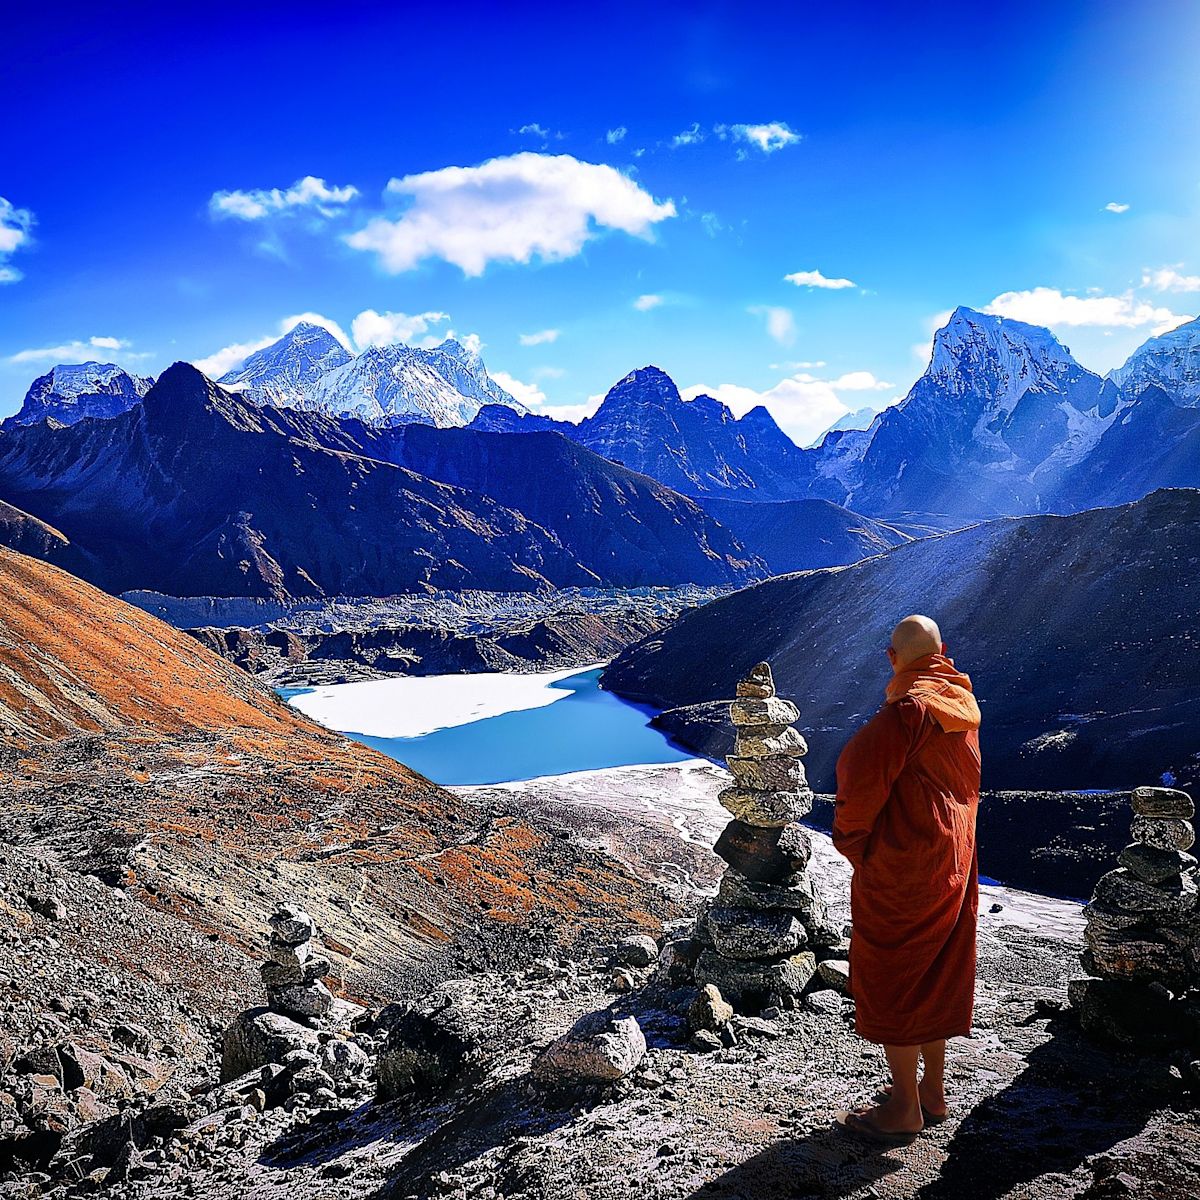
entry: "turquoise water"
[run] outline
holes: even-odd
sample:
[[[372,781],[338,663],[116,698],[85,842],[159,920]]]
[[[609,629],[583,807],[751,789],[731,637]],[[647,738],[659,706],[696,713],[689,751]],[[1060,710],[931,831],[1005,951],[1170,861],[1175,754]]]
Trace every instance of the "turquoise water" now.
[[[409,738],[377,737],[344,730],[350,736],[400,761],[439,784],[459,786],[511,782],[549,775],[619,766],[678,762],[694,757],[647,724],[655,711],[623,700],[599,688],[600,669],[582,672],[549,685],[568,694],[545,707],[511,712]],[[281,689],[281,695],[294,695],[305,689]]]

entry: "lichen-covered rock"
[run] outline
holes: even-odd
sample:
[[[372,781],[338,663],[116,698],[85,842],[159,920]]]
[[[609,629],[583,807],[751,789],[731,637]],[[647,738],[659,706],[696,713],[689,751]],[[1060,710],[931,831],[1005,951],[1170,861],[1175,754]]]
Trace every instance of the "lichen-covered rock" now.
[[[759,792],[737,787],[730,787],[722,790],[718,796],[719,802],[738,820],[747,824],[769,827],[781,827],[798,821],[812,811],[813,793],[807,789],[793,791]]]
[[[804,927],[794,914],[783,910],[761,910],[718,905],[709,909],[705,917],[705,924],[715,949],[727,958],[742,959],[758,959],[790,954],[798,950],[807,943],[807,935]]]
[[[1102,906],[1124,912],[1152,914],[1156,919],[1174,919],[1184,917],[1196,910],[1198,894],[1196,880],[1191,876],[1181,876],[1157,885],[1148,884],[1125,868],[1118,868],[1105,874],[1096,885],[1094,900]]]
[[[703,985],[688,1009],[687,1017],[689,1030],[706,1030],[716,1032],[727,1026],[734,1014],[734,1009],[722,996],[718,986],[709,983]]]
[[[332,968],[329,958],[319,955],[312,955],[297,963],[284,963],[271,959],[261,964],[260,971],[264,985],[269,991],[295,985],[310,984],[328,974]]]
[[[1087,948],[1081,957],[1085,970],[1106,978],[1142,983],[1160,982],[1171,989],[1187,982],[1188,970],[1185,947],[1151,931],[1111,934],[1091,923],[1085,928],[1084,939]]]
[[[276,908],[269,921],[273,937],[284,944],[299,945],[312,939],[316,932],[314,919],[306,912],[297,906],[287,903],[281,903]]]
[[[354,1042],[341,1038],[334,1038],[322,1045],[319,1052],[319,1062],[322,1069],[337,1083],[344,1083],[365,1073],[369,1065],[369,1058],[366,1052]]]
[[[823,905],[817,894],[812,878],[804,873],[792,874],[777,882],[766,883],[750,880],[739,872],[730,870],[725,873],[719,886],[717,900],[721,905],[763,910],[786,910],[806,917],[820,910],[823,914]]]
[[[1144,882],[1155,886],[1182,874],[1195,872],[1197,860],[1193,855],[1177,850],[1166,850],[1134,841],[1124,848],[1119,857],[1119,863]]]
[[[1176,818],[1190,821],[1195,816],[1195,806],[1189,794],[1180,790],[1162,787],[1140,787],[1134,789],[1131,796],[1132,809],[1136,815],[1154,818]]]
[[[818,963],[817,972],[819,979],[829,987],[844,995],[850,995],[850,966],[848,960],[834,959],[828,959]]]
[[[803,994],[816,972],[816,958],[812,952],[806,951],[772,960],[738,960],[729,958],[713,950],[705,950],[697,960],[696,977],[698,984],[713,983],[739,1010],[753,1004],[762,1004],[771,996],[798,997]]]
[[[1131,834],[1134,840],[1159,849],[1185,851],[1191,848],[1195,840],[1195,833],[1192,824],[1187,820],[1172,818],[1157,818],[1136,816],[1131,827]]]
[[[775,697],[776,691],[770,666],[765,661],[755,665],[736,685],[736,694],[737,698],[760,699],[769,699]]]
[[[788,726],[799,718],[799,710],[792,702],[776,697],[763,699],[739,698],[733,701],[730,706],[730,719],[736,727],[750,727],[770,725],[777,726]]]
[[[329,1011],[333,1002],[333,997],[328,988],[319,980],[310,983],[290,985],[271,989],[268,994],[269,1000],[273,1008],[286,1014],[304,1017],[321,1017]]]
[[[617,1017],[606,1009],[582,1017],[569,1031],[546,1048],[533,1063],[532,1072],[535,1078],[552,1083],[571,1082],[587,1084],[612,1083],[630,1074],[640,1063],[646,1052],[646,1040],[638,1022],[634,1016]]]
[[[739,729],[735,738],[734,755],[738,757],[767,757],[782,755],[801,757],[807,754],[808,746],[803,736],[789,725],[777,726],[759,726]]]
[[[638,934],[623,938],[617,943],[615,953],[616,962],[639,969],[650,965],[658,958],[659,950],[655,939],[645,934]]]
[[[237,1018],[223,1033],[222,1044],[221,1081],[228,1082],[268,1063],[282,1062],[285,1054],[292,1050],[303,1049],[315,1052],[318,1044],[317,1031],[282,1014],[263,1008],[248,1010]]]
[[[732,754],[725,760],[739,788],[760,791],[793,791],[807,788],[807,780],[803,764],[799,756],[779,755],[767,757],[740,757]]]
[[[782,827],[757,826],[735,820],[727,825],[714,846],[715,853],[727,862],[731,868],[749,880],[760,882],[776,882],[807,868],[811,855],[811,839],[807,829],[795,822]]]

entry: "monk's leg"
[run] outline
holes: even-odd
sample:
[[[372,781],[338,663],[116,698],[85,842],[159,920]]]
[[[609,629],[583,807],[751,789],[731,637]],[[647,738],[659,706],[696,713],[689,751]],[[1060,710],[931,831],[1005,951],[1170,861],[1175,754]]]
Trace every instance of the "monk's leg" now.
[[[876,1127],[887,1132],[919,1132],[924,1125],[918,1088],[917,1073],[921,1046],[885,1046],[884,1048],[892,1078],[892,1084],[886,1101],[859,1114]]]
[[[922,1105],[931,1116],[938,1117],[944,1116],[947,1110],[944,1085],[946,1042],[945,1039],[924,1044],[919,1048],[924,1066],[922,1077],[919,1086],[919,1096]]]

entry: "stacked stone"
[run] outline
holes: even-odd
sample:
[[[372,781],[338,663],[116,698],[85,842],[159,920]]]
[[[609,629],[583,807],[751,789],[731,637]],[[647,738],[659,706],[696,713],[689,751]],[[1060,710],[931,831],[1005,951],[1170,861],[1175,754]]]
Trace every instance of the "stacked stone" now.
[[[270,935],[268,958],[261,966],[260,970],[271,1010],[289,1017],[319,1017],[327,1014],[333,1003],[333,996],[321,980],[331,969],[330,959],[314,951],[312,944],[316,931],[313,917],[293,904],[281,903],[269,919]]]
[[[1080,961],[1091,978],[1072,981],[1069,994],[1085,1028],[1131,1043],[1154,1040],[1178,1023],[1158,1017],[1148,1022],[1147,1013],[1174,1005],[1179,1009],[1180,1029],[1187,1023],[1182,1002],[1189,990],[1200,987],[1200,911],[1196,879],[1197,859],[1187,852],[1194,845],[1194,805],[1188,793],[1163,787],[1140,787],[1132,792],[1132,842],[1119,854],[1119,867],[1102,876],[1085,911],[1085,945]],[[1141,1037],[1137,1030],[1152,1027],[1155,1037]]]
[[[812,841],[799,821],[811,811],[813,799],[800,758],[808,751],[804,738],[791,726],[800,714],[793,703],[777,697],[769,665],[761,662],[740,682],[729,713],[736,730],[734,753],[726,759],[734,780],[718,797],[733,817],[716,844],[715,851],[729,864],[715,899],[699,919],[695,936],[701,947],[694,974],[698,985],[712,984],[743,1013],[767,1006],[792,1007],[814,978],[819,958],[832,957],[842,941],[808,872]]]

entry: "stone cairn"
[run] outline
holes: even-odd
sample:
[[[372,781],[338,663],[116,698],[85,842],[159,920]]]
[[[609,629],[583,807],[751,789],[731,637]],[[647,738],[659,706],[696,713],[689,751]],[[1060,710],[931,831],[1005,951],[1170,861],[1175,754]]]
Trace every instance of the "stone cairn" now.
[[[1068,995],[1086,1032],[1129,1045],[1185,1045],[1200,1050],[1200,912],[1196,879],[1197,859],[1187,852],[1195,842],[1193,801],[1186,792],[1162,787],[1139,787],[1132,792],[1132,842],[1119,854],[1119,867],[1102,876],[1086,909],[1085,949],[1080,959],[1090,978],[1072,980]]]
[[[734,783],[719,793],[720,802],[734,817],[715,844],[715,852],[729,864],[716,897],[701,914],[694,936],[701,948],[695,964],[695,982],[703,988],[711,984],[742,1013],[773,1007],[793,1008],[814,979],[820,959],[844,959],[844,944],[839,930],[834,929],[808,869],[812,849],[809,834],[798,822],[811,811],[813,799],[800,758],[808,751],[806,741],[791,725],[800,715],[795,705],[777,696],[769,664],[759,663],[738,684],[729,714],[736,731],[734,752],[727,759]]]
[[[312,942],[316,932],[314,920],[307,912],[292,904],[280,903],[269,919],[270,935],[268,958],[260,967],[270,1010],[290,1017],[313,1018],[327,1014],[333,1003],[333,996],[321,979],[331,971],[331,961],[322,954],[314,953]]]

